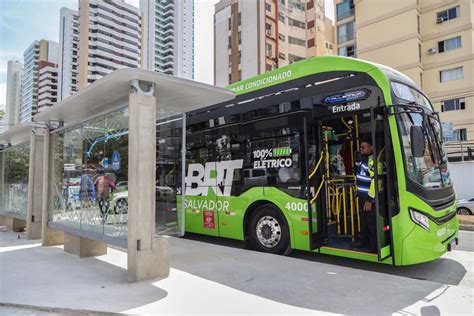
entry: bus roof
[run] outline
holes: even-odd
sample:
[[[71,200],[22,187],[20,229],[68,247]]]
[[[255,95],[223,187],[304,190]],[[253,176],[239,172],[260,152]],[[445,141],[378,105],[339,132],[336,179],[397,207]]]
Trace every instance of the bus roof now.
[[[292,80],[320,73],[335,72],[352,72],[372,73],[377,72],[384,75],[387,80],[398,80],[416,88],[415,82],[404,74],[390,67],[359,59],[337,56],[319,56],[306,59],[274,70],[230,85],[225,87],[234,91],[236,95],[240,95],[257,90],[286,82]]]

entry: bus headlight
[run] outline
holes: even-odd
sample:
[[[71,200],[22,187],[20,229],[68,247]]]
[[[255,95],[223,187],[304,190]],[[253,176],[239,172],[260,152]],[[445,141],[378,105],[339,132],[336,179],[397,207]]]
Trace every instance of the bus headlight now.
[[[429,231],[429,220],[427,216],[416,211],[412,209],[409,209],[411,219],[417,224],[426,230]]]

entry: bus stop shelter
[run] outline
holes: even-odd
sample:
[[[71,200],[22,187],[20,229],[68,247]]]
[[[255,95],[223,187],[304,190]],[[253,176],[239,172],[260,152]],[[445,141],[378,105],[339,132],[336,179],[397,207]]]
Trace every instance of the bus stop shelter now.
[[[43,148],[43,128],[39,125],[31,124],[20,124],[8,130],[4,133],[0,134],[0,224],[6,225],[10,230],[21,230],[26,228],[26,235],[28,239],[40,239],[41,237],[42,187],[41,189],[43,175],[42,170]]]
[[[168,239],[164,236],[173,234],[183,230],[182,206],[185,200],[180,198],[184,189],[184,175],[186,144],[186,112],[221,102],[233,99],[235,95],[229,90],[142,69],[121,69],[109,74],[56,105],[35,116],[35,122],[45,124],[44,141],[42,207],[42,220],[43,246],[61,243],[64,239],[64,250],[82,257],[106,254],[107,243],[128,249],[128,280],[133,281],[157,277],[166,277],[169,273]]]

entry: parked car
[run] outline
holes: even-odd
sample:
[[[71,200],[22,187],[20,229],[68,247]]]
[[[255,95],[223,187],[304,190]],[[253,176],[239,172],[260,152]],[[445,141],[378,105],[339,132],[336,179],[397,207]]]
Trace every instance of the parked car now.
[[[457,213],[460,215],[473,215],[474,213],[474,198],[469,198],[471,199],[462,199],[457,201]]]
[[[112,211],[116,214],[127,214],[128,212],[128,191],[117,191],[113,193],[112,192],[112,197],[110,203],[109,210],[114,210]]]

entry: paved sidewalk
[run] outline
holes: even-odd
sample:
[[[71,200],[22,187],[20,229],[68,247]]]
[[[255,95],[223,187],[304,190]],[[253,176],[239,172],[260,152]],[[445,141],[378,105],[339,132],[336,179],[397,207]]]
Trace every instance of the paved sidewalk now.
[[[126,279],[126,253],[110,248],[107,255],[95,258],[79,259],[62,251],[61,247],[40,247],[37,241],[17,240],[17,234],[3,231],[0,235],[0,302],[57,308],[133,314],[206,314],[217,313],[296,314],[303,313],[376,315],[398,313],[430,314],[473,313],[473,270],[474,259],[471,252],[456,251],[434,262],[414,268],[382,267],[367,262],[363,268],[355,268],[317,261],[317,254],[306,254],[301,258],[274,256],[237,248],[221,246],[188,239],[171,239],[172,263],[171,275],[167,279],[128,283]]]

